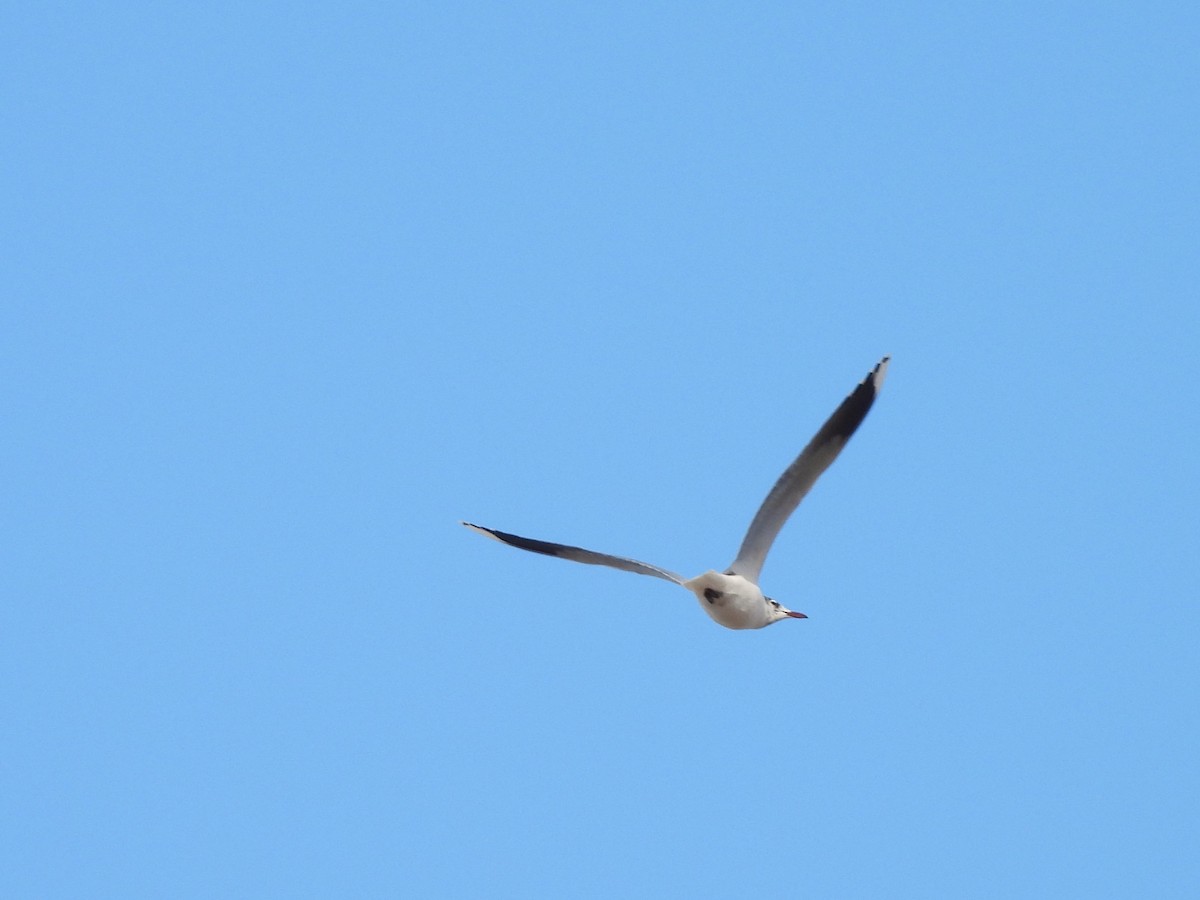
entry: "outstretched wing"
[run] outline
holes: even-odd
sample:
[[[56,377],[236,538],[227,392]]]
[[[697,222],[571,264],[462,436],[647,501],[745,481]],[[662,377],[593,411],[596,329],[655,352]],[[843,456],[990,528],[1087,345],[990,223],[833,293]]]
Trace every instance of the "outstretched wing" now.
[[[753,519],[730,571],[757,583],[765,559],[780,530],[819,477],[830,465],[867,415],[881,387],[890,359],[885,356],[839,406],[772,488]]]
[[[461,522],[463,525],[479,533],[514,547],[538,553],[582,563],[607,566],[635,573],[653,576],[679,584],[683,584],[683,579],[678,574],[640,561],[596,552],[576,547],[527,538],[465,522]]]

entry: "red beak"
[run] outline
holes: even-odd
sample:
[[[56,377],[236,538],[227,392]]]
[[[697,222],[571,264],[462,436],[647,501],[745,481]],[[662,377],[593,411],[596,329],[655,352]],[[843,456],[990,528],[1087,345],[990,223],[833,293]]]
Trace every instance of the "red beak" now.
[[[799,612],[789,611],[786,616],[802,619],[809,618],[806,614]]]

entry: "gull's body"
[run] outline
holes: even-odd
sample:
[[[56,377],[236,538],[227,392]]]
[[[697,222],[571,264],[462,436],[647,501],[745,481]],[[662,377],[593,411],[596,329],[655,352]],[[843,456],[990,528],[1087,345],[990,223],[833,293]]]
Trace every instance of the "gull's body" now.
[[[710,570],[682,584],[697,597],[704,611],[716,622],[730,629],[758,629],[789,616],[800,618],[805,615],[787,610],[765,597],[759,586],[741,575],[717,572]]]
[[[565,545],[531,539],[463,522],[468,528],[517,548],[589,564],[603,565],[667,580],[689,589],[712,620],[731,629],[758,629],[785,618],[806,618],[805,614],[789,610],[764,595],[757,582],[765,558],[784,523],[866,417],[882,384],[890,358],[884,357],[836,410],[775,484],[753,519],[734,562],[723,573],[710,570],[690,580],[651,564]]]

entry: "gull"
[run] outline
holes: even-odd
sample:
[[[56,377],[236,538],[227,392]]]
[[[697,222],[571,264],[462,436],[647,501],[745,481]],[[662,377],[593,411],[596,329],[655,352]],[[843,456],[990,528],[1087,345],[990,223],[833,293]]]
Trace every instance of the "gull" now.
[[[466,522],[460,524],[483,535],[520,549],[587,564],[601,565],[667,580],[691,591],[707,614],[717,623],[731,629],[758,629],[787,618],[804,619],[806,614],[790,610],[765,595],[757,583],[766,556],[784,524],[821,475],[828,468],[868,414],[883,383],[890,357],[885,356],[842,402],[771,489],[753,519],[734,561],[723,573],[711,570],[689,580],[663,568],[633,559],[596,552],[573,546],[528,538]]]

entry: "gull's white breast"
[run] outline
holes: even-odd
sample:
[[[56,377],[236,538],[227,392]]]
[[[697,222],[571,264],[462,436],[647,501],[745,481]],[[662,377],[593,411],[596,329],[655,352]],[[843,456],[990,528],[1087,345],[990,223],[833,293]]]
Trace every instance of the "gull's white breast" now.
[[[711,570],[683,583],[697,598],[701,606],[714,621],[730,629],[751,629],[762,628],[772,621],[769,606],[760,588],[754,583],[739,575],[728,575]]]

